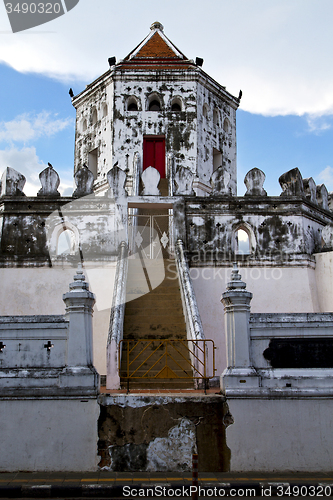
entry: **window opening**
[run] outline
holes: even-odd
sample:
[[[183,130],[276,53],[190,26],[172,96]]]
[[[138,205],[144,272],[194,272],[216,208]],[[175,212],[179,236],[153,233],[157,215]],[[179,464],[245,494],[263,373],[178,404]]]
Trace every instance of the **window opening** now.
[[[97,174],[98,158],[98,148],[96,148],[88,153],[88,166],[89,170],[93,173],[95,179],[97,178]]]
[[[92,123],[93,125],[97,123],[97,111],[95,107],[92,114]]]
[[[213,171],[217,170],[221,165],[222,167],[222,153],[218,150],[214,148],[213,149]]]
[[[219,124],[219,114],[217,109],[214,109],[213,116],[213,121],[214,125],[218,126]]]
[[[160,111],[161,109],[160,102],[158,100],[154,99],[149,103],[149,111]]]
[[[138,111],[138,107],[136,102],[132,101],[134,102],[129,103],[128,107],[128,111]]]
[[[171,107],[171,111],[174,112],[181,112],[182,110],[182,103],[180,99],[181,98],[176,97],[172,100]]]
[[[174,112],[181,112],[181,108],[179,104],[177,103],[173,103],[175,104],[172,104],[171,110]]]
[[[239,255],[249,255],[250,253],[250,242],[248,233],[243,229],[241,228],[236,231],[235,235],[236,241],[236,253]]]
[[[229,133],[230,125],[229,121],[226,117],[223,124],[223,128],[226,133]]]
[[[68,229],[65,230],[60,233],[57,244],[57,255],[60,255],[73,254],[75,250],[75,237],[74,232]]]
[[[203,107],[203,114],[204,118],[208,119],[208,108],[207,104],[204,104]]]

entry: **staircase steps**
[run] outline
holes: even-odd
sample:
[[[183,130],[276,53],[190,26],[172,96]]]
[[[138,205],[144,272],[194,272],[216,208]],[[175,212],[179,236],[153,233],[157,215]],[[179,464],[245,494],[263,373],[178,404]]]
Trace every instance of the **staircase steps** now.
[[[144,274],[137,264],[133,265],[129,258],[129,265],[127,287],[127,300],[125,308],[124,331],[123,340],[133,340],[130,349],[138,342],[137,346],[130,352],[131,371],[136,370],[135,376],[144,377],[130,380],[130,387],[137,389],[185,389],[194,387],[188,351],[180,342],[167,344],[167,348],[172,357],[168,357],[167,366],[164,354],[166,349],[165,345],[159,345],[158,339],[186,340],[187,336],[178,279],[175,279],[175,260],[165,258],[165,277],[159,285],[148,293],[143,292],[148,290],[147,282]],[[127,344],[123,343],[121,370],[121,387],[127,387]],[[144,353],[140,354],[147,344],[140,343],[140,339],[151,339],[152,343],[145,349]],[[148,370],[152,378],[147,378]],[[154,266],[154,263],[148,264]]]

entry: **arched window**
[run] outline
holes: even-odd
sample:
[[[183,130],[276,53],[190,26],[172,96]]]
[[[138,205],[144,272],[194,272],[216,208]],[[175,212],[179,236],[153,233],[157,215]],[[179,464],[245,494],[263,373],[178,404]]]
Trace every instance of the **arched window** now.
[[[160,111],[162,108],[162,101],[160,96],[155,92],[149,95],[147,102],[147,106],[146,109],[150,111]]]
[[[203,106],[203,114],[204,118],[208,120],[208,113],[209,109],[207,104],[205,103]]]
[[[58,238],[57,245],[57,252],[56,250],[57,255],[73,255],[75,252],[75,235],[73,231],[69,229],[66,228],[65,230],[61,232]]]
[[[108,107],[106,103],[104,104],[103,105],[103,118],[105,118],[108,114]]]
[[[127,111],[138,111],[138,102],[136,98],[137,97],[131,96],[127,101],[127,105],[126,107]]]
[[[182,110],[182,102],[180,98],[176,97],[172,100],[171,105],[171,111],[174,112],[181,112]]]
[[[213,112],[213,122],[215,126],[219,126],[219,113],[216,107]]]
[[[161,109],[160,103],[156,98],[149,103],[149,111],[160,111]]]
[[[97,123],[97,117],[98,119],[97,113],[97,109],[95,108],[93,108],[92,115],[92,123],[93,125]]]
[[[235,248],[236,252],[235,253],[239,255],[249,255],[250,253],[250,240],[248,232],[243,228],[240,228],[236,230],[235,235]]]
[[[228,119],[229,118],[225,118],[223,124],[223,128],[224,132],[229,133],[230,131],[230,123]]]
[[[82,123],[82,130],[84,133],[87,129],[87,121],[85,118]]]

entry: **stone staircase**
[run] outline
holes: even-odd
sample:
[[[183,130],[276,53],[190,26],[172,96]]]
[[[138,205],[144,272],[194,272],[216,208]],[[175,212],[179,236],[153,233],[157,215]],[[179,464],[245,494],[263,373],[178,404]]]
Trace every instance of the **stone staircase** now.
[[[132,341],[129,348],[132,351],[128,353],[126,343],[123,344],[121,368],[121,381],[122,387],[127,387],[127,381],[124,377],[127,373],[128,357],[130,362],[130,373],[136,370],[135,375],[144,378],[130,380],[130,388],[151,389],[185,389],[194,387],[193,379],[185,377],[193,377],[188,353],[186,340],[187,336],[175,260],[169,259],[149,262],[146,270],[139,265],[140,259],[129,259],[123,339]],[[164,263],[165,276],[162,282],[154,289],[149,285],[150,277],[159,274]],[[177,340],[166,345],[159,343],[161,339]],[[149,339],[150,343],[140,341],[140,339]]]

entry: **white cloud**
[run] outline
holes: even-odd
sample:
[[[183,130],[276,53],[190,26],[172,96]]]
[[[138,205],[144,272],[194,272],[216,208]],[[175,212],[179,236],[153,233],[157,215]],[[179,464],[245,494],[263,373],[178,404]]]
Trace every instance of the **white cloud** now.
[[[21,142],[25,143],[39,138],[43,136],[47,136],[49,137],[63,130],[69,126],[73,126],[73,121],[71,118],[59,119],[53,116],[48,112],[44,111],[34,116],[30,114],[24,114],[17,117],[13,120],[8,122],[0,122],[0,141],[11,142]]]
[[[26,183],[23,190],[27,196],[36,196],[41,186],[39,179],[39,173],[47,167],[39,158],[34,147],[26,147],[19,149],[13,147],[9,149],[0,150],[0,179],[6,167],[10,167],[23,174],[26,178]],[[73,183],[69,175],[67,179],[65,175],[63,179],[61,173],[60,175],[61,182],[58,189],[62,196],[71,196],[73,189]]]
[[[310,114],[333,114],[333,66],[328,63],[331,59],[333,2],[329,0],[257,0],[206,0],[203,5],[202,0],[169,0],[165,2],[140,2],[140,8],[136,9],[134,0],[126,0],[116,3],[109,0],[82,1],[67,14],[43,26],[17,34],[0,36],[0,59],[20,71],[41,73],[69,82],[76,93],[83,88],[77,81],[88,83],[108,70],[107,58],[114,55],[118,60],[126,56],[146,35],[152,22],[158,20],[164,24],[166,35],[190,58],[203,57],[205,61],[203,69],[235,95],[242,89],[244,94],[240,105],[244,110],[265,115]],[[10,25],[5,19],[1,28],[8,30]],[[128,15],[134,7],[137,11],[135,16]]]
[[[333,190],[333,168],[330,166],[328,166],[320,172],[317,177],[320,182],[325,184],[327,188],[329,191]]]
[[[325,117],[316,115],[306,115],[305,117],[308,125],[308,129],[310,133],[314,133],[318,135],[322,132],[323,132],[331,128],[331,125]]]
[[[25,176],[27,180],[24,189],[24,193],[28,196],[35,196],[41,187],[38,175],[47,166],[42,162],[41,162],[36,153],[36,149],[33,147],[28,147],[21,149],[13,148],[4,150],[0,150],[0,171],[1,175],[7,167],[11,167]]]

